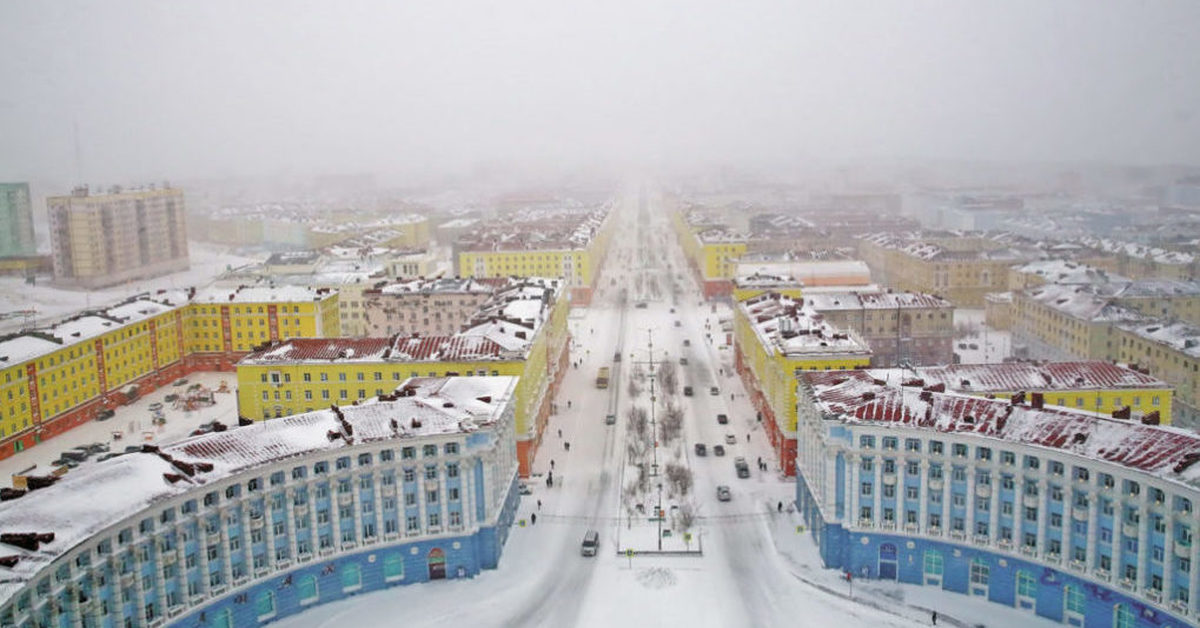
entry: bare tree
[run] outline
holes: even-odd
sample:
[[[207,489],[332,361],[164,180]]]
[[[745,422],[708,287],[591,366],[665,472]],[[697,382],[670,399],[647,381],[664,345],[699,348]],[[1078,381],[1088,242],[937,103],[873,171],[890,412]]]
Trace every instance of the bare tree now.
[[[658,383],[665,394],[669,396],[676,394],[678,387],[678,377],[675,363],[664,359],[658,364],[657,377]]]
[[[628,384],[628,394],[633,399],[637,399],[642,391],[642,388],[637,377],[630,377]]]
[[[633,432],[639,440],[645,441],[647,439],[649,428],[646,409],[638,406],[631,406],[627,414],[629,425],[633,428]]]
[[[674,463],[668,463],[665,468],[665,472],[672,494],[682,496],[686,496],[690,490],[693,484],[693,476],[692,471],[683,465]]]
[[[681,435],[683,424],[683,411],[681,407],[668,402],[665,406],[662,418],[658,421],[659,435],[664,444],[671,444]]]
[[[688,532],[695,524],[697,517],[696,509],[692,502],[689,500],[681,504],[677,510],[676,515],[676,527],[683,532]]]

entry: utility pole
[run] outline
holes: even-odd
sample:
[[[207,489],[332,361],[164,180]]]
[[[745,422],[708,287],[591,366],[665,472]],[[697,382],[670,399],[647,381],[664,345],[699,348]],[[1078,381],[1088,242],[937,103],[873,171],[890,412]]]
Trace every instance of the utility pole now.
[[[653,331],[648,329],[647,333],[648,337],[648,375],[650,382],[650,414],[652,446],[652,460],[651,477],[659,477],[659,471],[657,459],[658,435],[656,424],[656,375],[653,345]],[[657,544],[660,551],[662,550],[662,523],[663,519],[662,502],[662,487],[661,478],[657,482],[657,505],[655,509],[655,515],[658,525]]]

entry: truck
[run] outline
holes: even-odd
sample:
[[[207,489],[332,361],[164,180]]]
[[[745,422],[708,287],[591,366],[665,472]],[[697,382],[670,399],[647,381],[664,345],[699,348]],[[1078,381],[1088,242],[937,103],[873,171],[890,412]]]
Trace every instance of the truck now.
[[[598,372],[596,379],[596,387],[600,389],[605,389],[608,387],[610,370],[609,367],[601,367]]]

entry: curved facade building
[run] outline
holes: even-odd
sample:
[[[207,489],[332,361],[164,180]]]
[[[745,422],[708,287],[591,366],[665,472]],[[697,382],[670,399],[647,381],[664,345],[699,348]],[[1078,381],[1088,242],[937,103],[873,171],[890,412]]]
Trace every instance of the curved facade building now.
[[[1078,627],[1178,627],[1195,625],[1200,614],[1200,545],[1194,542],[1200,493],[1200,436],[1191,432],[1025,403],[1020,392],[1011,400],[982,399],[944,392],[919,380],[891,386],[860,371],[801,374],[799,385],[800,445],[796,501],[812,532],[827,567],[840,569],[857,578],[897,580],[979,597]]]
[[[381,588],[438,579],[467,577],[496,566],[519,500],[512,400],[516,377],[453,377],[411,379],[390,395],[352,406],[307,413],[199,436],[159,449],[153,447],[77,469],[54,484],[0,504],[0,625],[71,627],[196,626],[226,627],[258,625],[312,606]]]

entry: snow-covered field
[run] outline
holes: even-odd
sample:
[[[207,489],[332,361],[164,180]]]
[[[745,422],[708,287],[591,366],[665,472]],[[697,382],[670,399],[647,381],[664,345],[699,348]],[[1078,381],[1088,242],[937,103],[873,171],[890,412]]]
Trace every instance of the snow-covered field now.
[[[104,289],[91,291],[59,289],[49,284],[48,278],[39,278],[37,285],[29,286],[19,277],[0,277],[0,316],[9,315],[0,320],[0,333],[15,331],[33,325],[42,325],[84,309],[110,305],[130,296],[162,289],[201,287],[206,285],[227,268],[240,266],[262,260],[233,255],[226,248],[189,241],[190,268],[185,271]],[[15,313],[30,310],[34,313],[27,315]]]
[[[954,342],[954,353],[959,356],[960,364],[1002,363],[1011,354],[1011,333],[1007,331],[1000,331],[989,328],[984,322],[984,310],[960,309],[956,309],[954,318],[956,330]]]

